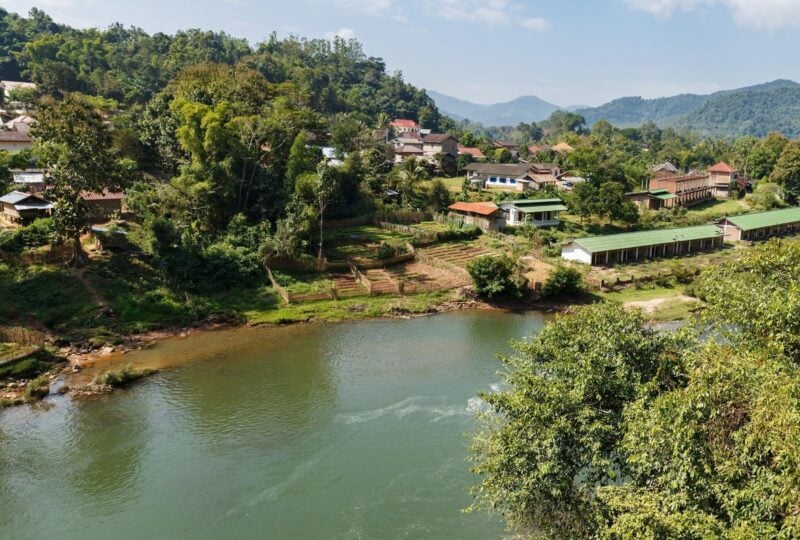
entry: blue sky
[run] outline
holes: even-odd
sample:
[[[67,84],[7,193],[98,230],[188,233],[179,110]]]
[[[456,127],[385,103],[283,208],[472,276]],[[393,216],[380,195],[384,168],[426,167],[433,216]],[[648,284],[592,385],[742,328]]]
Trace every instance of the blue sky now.
[[[800,47],[800,0],[231,0],[213,1],[139,0],[135,2],[84,0],[2,0],[3,8],[25,14],[33,6],[43,9],[59,21],[79,27],[104,27],[114,22],[138,26],[150,32],[195,28],[222,30],[258,43],[274,30],[281,36],[329,37],[336,34],[361,40],[368,55],[384,57],[390,70],[400,70],[410,83],[476,102],[489,103],[532,94],[562,106],[581,104],[596,105],[617,97],[639,95],[650,98],[687,92],[705,93],[783,78],[800,80],[800,65],[795,56]]]

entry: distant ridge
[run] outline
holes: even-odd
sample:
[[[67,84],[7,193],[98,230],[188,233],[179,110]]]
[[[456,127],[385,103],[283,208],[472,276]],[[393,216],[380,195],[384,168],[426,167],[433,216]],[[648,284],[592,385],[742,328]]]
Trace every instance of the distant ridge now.
[[[618,127],[634,127],[650,121],[662,127],[688,128],[704,135],[731,137],[750,135],[762,137],[772,131],[779,131],[792,138],[800,137],[800,84],[790,80],[777,80],[766,83],[733,90],[720,91],[709,95],[684,94],[672,97],[653,99],[643,99],[639,97],[627,97],[618,99],[598,107],[578,109],[576,112],[584,116],[589,127],[602,118]]]
[[[791,138],[800,138],[800,84],[790,80],[780,79],[774,81],[733,90],[719,91],[709,95],[687,94],[655,99],[644,99],[640,97],[623,97],[597,107],[570,106],[563,109],[583,115],[589,127],[602,118],[620,128],[637,127],[651,120],[660,127],[687,128],[704,135],[732,138],[747,135],[762,137],[772,131],[778,131]],[[513,126],[521,122],[540,122],[548,118],[552,112],[562,108],[532,96],[522,97],[509,102],[490,105],[479,105],[428,90],[428,95],[435,101],[440,111],[456,120],[468,119],[486,126]]]
[[[508,102],[489,105],[476,104],[433,91],[427,91],[428,95],[433,99],[440,111],[456,120],[462,120],[467,119],[471,121],[480,123],[486,126],[495,126],[516,125],[522,122],[528,123],[533,122],[539,122],[548,118],[559,107],[534,96],[524,96]]]

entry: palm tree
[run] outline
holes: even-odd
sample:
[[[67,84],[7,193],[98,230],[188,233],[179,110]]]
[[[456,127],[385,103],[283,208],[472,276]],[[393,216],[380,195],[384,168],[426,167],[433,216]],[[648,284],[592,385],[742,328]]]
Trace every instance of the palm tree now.
[[[428,172],[424,161],[412,157],[403,161],[398,174],[399,180],[399,190],[403,197],[404,202],[409,202],[409,198],[413,198],[417,184],[422,180],[428,178]]]

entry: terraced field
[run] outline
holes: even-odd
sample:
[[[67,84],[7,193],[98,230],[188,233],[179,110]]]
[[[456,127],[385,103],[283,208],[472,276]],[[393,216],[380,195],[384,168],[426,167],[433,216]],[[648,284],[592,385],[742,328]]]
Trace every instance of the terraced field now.
[[[470,261],[478,257],[488,255],[495,255],[495,253],[485,248],[476,245],[464,243],[455,243],[451,244],[445,244],[419,250],[422,259],[430,261],[434,265],[438,263],[446,267],[449,265],[464,269]]]

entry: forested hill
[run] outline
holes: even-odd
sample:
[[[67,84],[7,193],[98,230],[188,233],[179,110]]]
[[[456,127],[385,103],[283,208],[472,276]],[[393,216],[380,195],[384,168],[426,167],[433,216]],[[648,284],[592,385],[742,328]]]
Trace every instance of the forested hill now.
[[[646,100],[638,97],[628,97],[615,100],[599,107],[582,109],[577,112],[585,117],[588,125],[593,125],[597,120],[604,119],[619,127],[633,127],[651,121],[662,127],[680,127],[690,129],[704,135],[731,137],[750,135],[761,137],[772,131],[778,131],[792,138],[800,137],[800,84],[786,80],[777,80],[770,83],[706,95],[685,94],[672,97]]]
[[[358,120],[371,125],[379,114],[417,119],[428,127],[437,128],[440,118],[433,100],[423,91],[403,82],[401,75],[387,73],[384,60],[366,56],[357,41],[334,40],[277,39],[274,35],[265,42],[252,46],[246,40],[215,32],[190,30],[171,35],[160,33],[150,35],[140,29],[116,25],[104,30],[79,30],[55,22],[41,10],[33,9],[27,18],[0,9],[0,80],[32,80],[46,93],[77,91],[114,100],[125,108],[147,103],[184,68],[207,62],[244,66],[258,71],[272,84],[293,83],[307,96],[309,105],[317,112],[328,116],[340,113],[350,113]]]

